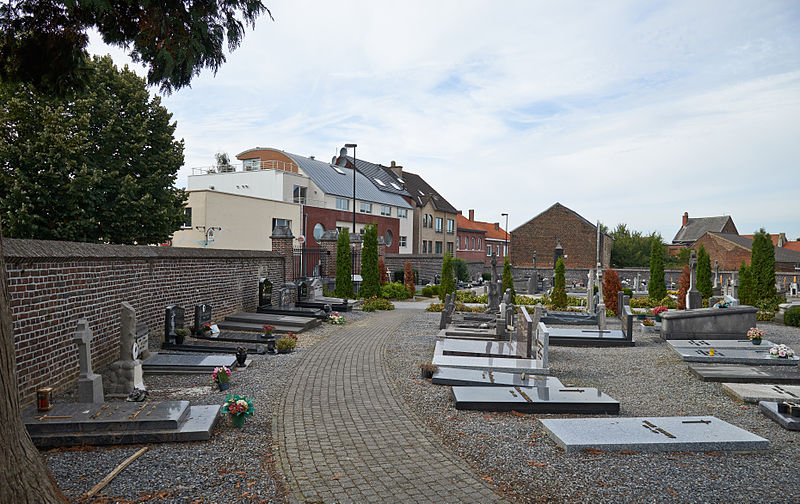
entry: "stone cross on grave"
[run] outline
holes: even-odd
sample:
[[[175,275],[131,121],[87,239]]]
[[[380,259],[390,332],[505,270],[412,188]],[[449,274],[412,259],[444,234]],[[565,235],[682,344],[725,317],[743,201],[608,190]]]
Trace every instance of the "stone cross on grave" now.
[[[713,293],[716,297],[722,294],[722,289],[720,280],[719,269],[719,261],[715,259],[714,264],[714,272]]]
[[[78,401],[82,403],[99,403],[104,402],[102,376],[97,374],[93,373],[91,357],[91,342],[93,334],[86,319],[79,319],[77,323],[77,328],[73,340],[78,345],[80,371],[78,383]]]
[[[697,309],[702,307],[702,293],[696,288],[697,272],[697,259],[696,252],[693,248],[690,253],[690,258],[689,262],[690,270],[690,288],[686,295],[686,309]]]

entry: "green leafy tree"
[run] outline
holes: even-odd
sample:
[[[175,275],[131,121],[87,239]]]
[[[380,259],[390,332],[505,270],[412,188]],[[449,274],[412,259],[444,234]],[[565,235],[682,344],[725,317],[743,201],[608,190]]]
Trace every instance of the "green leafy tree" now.
[[[776,297],[775,282],[775,265],[774,246],[771,239],[762,227],[754,236],[751,254],[751,262],[750,266],[751,270],[753,303],[764,300],[771,300]]]
[[[0,120],[6,133],[0,136],[0,209],[10,237],[131,244],[152,244],[166,241],[184,222],[183,209],[186,193],[173,187],[177,172],[183,163],[183,142],[173,139],[176,125],[158,97],[150,98],[144,81],[128,69],[118,70],[109,57],[94,57],[89,64],[88,87],[67,96],[55,97],[37,93],[31,86],[0,84]]]
[[[404,267],[404,284],[411,297],[415,294],[415,288],[414,275],[412,267],[410,261],[406,261]]]
[[[641,232],[628,230],[626,224],[620,223],[610,235],[613,240],[611,255],[611,264],[615,267],[644,267],[648,265],[650,251],[655,234],[648,236],[643,236]]]
[[[336,297],[348,299],[355,298],[352,279],[352,263],[350,246],[349,229],[345,227],[339,233],[337,243],[337,250],[336,263],[337,269],[334,293]]]
[[[159,85],[165,93],[189,85],[192,78],[206,67],[216,72],[225,61],[225,48],[232,52],[240,45],[247,25],[254,26],[257,17],[268,10],[260,0],[185,0],[174,2],[131,2],[35,0],[9,0],[0,5],[0,81],[32,84],[40,90],[59,93],[84,85],[89,65],[87,31],[96,29],[107,44],[125,48],[134,61],[142,63],[148,68],[148,84]]]
[[[650,257],[650,278],[648,284],[648,297],[652,300],[661,300],[666,296],[667,292],[665,283],[664,260],[664,248],[660,235],[653,235],[651,240]]]
[[[441,274],[441,281],[439,295],[440,300],[444,301],[446,294],[455,292],[455,286],[452,257],[448,251],[444,253]]]
[[[363,239],[363,247],[361,257],[361,269],[362,283],[359,292],[359,296],[365,299],[380,296],[380,285],[378,269],[378,253],[377,228],[375,224],[368,224],[365,228]]]
[[[510,294],[511,304],[516,302],[514,286],[513,285],[513,278],[512,274],[511,267],[508,256],[506,256],[504,260],[503,270],[502,277],[502,293],[504,294],[506,290],[510,289]]]
[[[462,258],[454,258],[453,261],[455,276],[458,280],[466,282],[470,280],[468,267],[466,261]]]
[[[750,268],[743,259],[739,269],[739,281],[738,294],[741,305],[753,305],[756,301],[754,294],[754,285],[751,266]]]
[[[712,273],[711,268],[710,257],[706,250],[701,243],[698,248],[697,261],[697,288],[705,299],[710,298],[713,294],[713,286],[711,278]]]
[[[567,308],[567,298],[565,278],[565,266],[562,257],[559,257],[556,264],[554,280],[554,287],[551,298],[554,308]]]

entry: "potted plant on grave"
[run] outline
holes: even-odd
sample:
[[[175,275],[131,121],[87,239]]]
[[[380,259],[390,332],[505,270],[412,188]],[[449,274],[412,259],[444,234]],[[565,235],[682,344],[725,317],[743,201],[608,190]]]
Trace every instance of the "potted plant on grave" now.
[[[270,336],[274,332],[275,328],[273,325],[266,324],[262,326],[263,332],[264,337],[266,338]]]
[[[788,359],[794,357],[794,351],[789,347],[783,344],[779,344],[773,346],[770,350],[770,357],[775,358],[781,358]]]
[[[345,323],[345,318],[337,312],[333,312],[328,315],[327,320],[330,323],[336,325],[344,325]]]
[[[284,336],[280,338],[276,341],[276,348],[278,353],[290,353],[295,349],[297,341],[297,335],[291,332]]]
[[[231,370],[224,366],[216,367],[212,373],[211,381],[217,384],[220,391],[228,390],[230,386],[230,380]]]
[[[236,355],[237,363],[240,367],[245,365],[246,360],[248,355],[247,350],[246,348],[242,346],[238,346],[237,348]]]
[[[226,396],[222,411],[228,414],[236,427],[242,427],[247,417],[253,416],[254,411],[253,400],[245,397],[234,394]]]
[[[126,399],[126,401],[131,402],[142,402],[146,400],[149,394],[147,390],[138,388],[134,388],[129,394]]]
[[[661,314],[669,310],[668,309],[665,305],[661,305],[656,307],[652,310],[654,316],[656,317],[656,321],[660,322],[661,320]]]
[[[175,335],[175,341],[177,345],[179,345],[183,344],[186,338],[189,334],[189,332],[187,329],[179,328],[174,331]]]
[[[747,335],[753,345],[760,345],[764,336],[765,336],[765,332],[755,327],[748,329]]]

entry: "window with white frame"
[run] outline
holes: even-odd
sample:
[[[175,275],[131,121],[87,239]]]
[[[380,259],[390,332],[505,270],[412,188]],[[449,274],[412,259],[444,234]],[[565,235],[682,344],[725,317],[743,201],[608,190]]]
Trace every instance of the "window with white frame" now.
[[[460,236],[457,236],[456,241],[456,249],[459,250],[461,249],[461,243]]]
[[[386,205],[382,205],[381,208],[381,215],[384,216],[391,216],[391,206]]]
[[[363,213],[372,213],[372,204],[368,202],[361,201],[360,204],[360,211]]]
[[[481,250],[482,246],[482,239],[480,238],[478,238],[477,247],[478,250]]]
[[[491,244],[487,244],[487,256],[491,256],[492,252],[492,246]]]
[[[471,239],[471,245],[470,249],[473,250],[475,250],[475,239],[473,236]]]
[[[293,188],[293,202],[297,203],[306,204],[306,194],[307,188],[302,186],[295,185]]]
[[[442,233],[443,229],[443,218],[437,217],[435,223],[435,232],[438,233]]]
[[[341,198],[337,197],[336,200],[336,209],[340,210],[344,210],[346,211],[350,210],[349,205],[350,200],[345,198]]]
[[[449,234],[453,234],[455,229],[455,221],[452,219],[448,219],[447,222],[447,233]]]
[[[405,236],[400,235],[398,239],[398,245],[400,248],[404,248],[407,247],[407,237]]]
[[[398,208],[398,217],[401,218],[407,218],[407,209],[405,208]]]
[[[192,227],[192,209],[191,207],[187,207],[185,208],[184,209],[184,220],[181,227],[184,229],[191,229]]]
[[[259,157],[254,159],[249,159],[243,160],[243,171],[256,171],[260,169],[261,163]]]

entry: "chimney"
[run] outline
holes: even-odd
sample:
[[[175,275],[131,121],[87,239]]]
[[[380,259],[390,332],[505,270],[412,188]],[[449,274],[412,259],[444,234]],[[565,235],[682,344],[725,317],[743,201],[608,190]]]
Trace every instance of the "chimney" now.
[[[393,159],[391,162],[390,168],[398,177],[402,177],[402,166],[398,165],[396,165],[396,163]]]
[[[470,221],[474,221],[474,209],[470,209],[469,212],[469,219]]]
[[[500,227],[499,229],[499,222],[495,222],[494,225],[494,227],[495,231],[499,231]]]
[[[688,220],[689,216],[688,217],[688,212],[686,212],[683,214],[682,221],[682,226],[686,226],[688,224]]]

